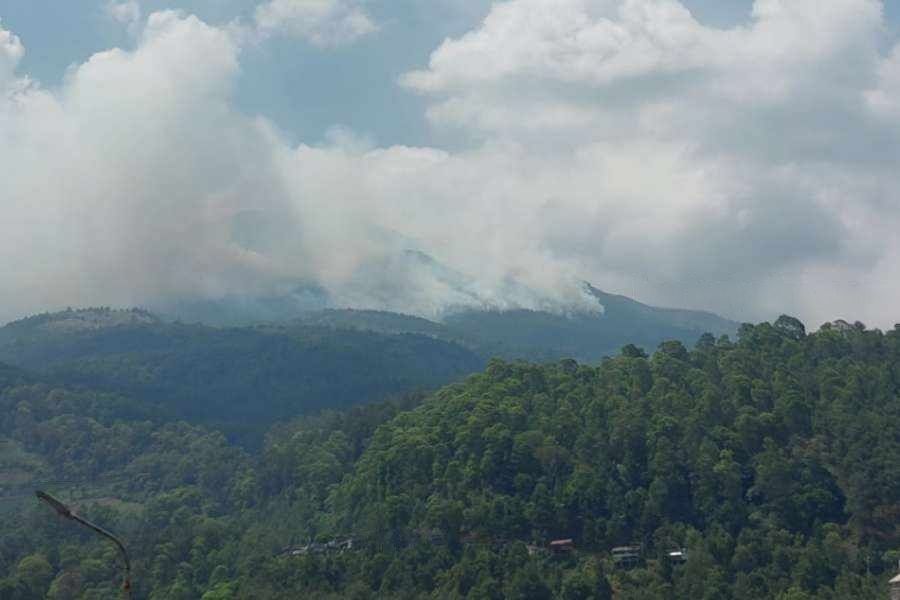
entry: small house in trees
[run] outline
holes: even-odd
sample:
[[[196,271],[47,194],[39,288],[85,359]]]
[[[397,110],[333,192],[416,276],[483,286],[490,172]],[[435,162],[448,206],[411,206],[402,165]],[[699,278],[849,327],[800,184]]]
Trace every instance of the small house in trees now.
[[[633,543],[632,545],[622,546],[612,548],[610,552],[614,562],[618,566],[625,568],[630,568],[635,566],[640,562],[642,546]]]
[[[890,600],[900,600],[900,573],[890,580],[889,584],[890,596],[889,595]]]
[[[687,561],[687,552],[683,549],[670,551],[667,555],[669,560],[673,564],[681,564]]]
[[[561,554],[568,553],[574,550],[574,541],[571,539],[558,539],[550,542],[549,547],[552,553],[557,554]]]
[[[353,550],[355,538],[351,537],[345,538],[336,538],[326,543],[327,550],[341,552]]]

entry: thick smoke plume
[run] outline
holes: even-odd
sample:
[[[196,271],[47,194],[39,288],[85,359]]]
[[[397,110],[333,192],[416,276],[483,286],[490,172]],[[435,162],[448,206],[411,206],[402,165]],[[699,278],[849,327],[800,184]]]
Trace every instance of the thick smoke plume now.
[[[478,28],[437,48],[424,69],[406,74],[398,84],[431,99],[428,119],[470,141],[465,150],[374,146],[339,128],[321,143],[292,146],[266,118],[240,113],[231,100],[248,31],[235,23],[221,28],[179,12],[133,13],[140,32],[134,49],[111,49],[73,67],[59,89],[49,90],[16,68],[26,50],[13,32],[0,28],[0,290],[0,319],[68,305],[144,305],[228,296],[272,296],[322,289],[333,305],[381,308],[431,315],[459,306],[589,308],[580,279],[658,303],[706,308],[749,319],[789,311],[815,323],[845,315],[889,327],[898,317],[894,301],[900,288],[900,173],[900,48],[884,50],[882,3],[872,0],[757,0],[748,24],[728,30],[703,26],[677,0],[514,0],[496,4]],[[377,32],[373,22],[352,35]]]

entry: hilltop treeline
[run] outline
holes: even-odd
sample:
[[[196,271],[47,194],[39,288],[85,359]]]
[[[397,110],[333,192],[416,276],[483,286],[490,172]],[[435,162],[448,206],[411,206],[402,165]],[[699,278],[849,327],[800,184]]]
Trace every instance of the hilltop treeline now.
[[[804,599],[883,598],[900,549],[900,436],[900,328],[886,333],[840,322],[808,335],[799,321],[784,316],[774,323],[742,327],[735,341],[704,335],[691,350],[676,341],[662,344],[651,356],[633,345],[593,367],[566,360],[546,365],[492,361],[482,373],[430,395],[307,418],[271,428],[258,455],[233,448],[221,435],[199,427],[155,421],[125,396],[60,389],[13,373],[2,396],[2,431],[10,458],[0,472],[50,479],[72,472],[82,487],[67,490],[90,514],[125,533],[134,554],[138,598],[614,598]],[[109,598],[116,585],[115,552],[27,501],[17,519],[3,519],[0,539],[0,598]],[[617,564],[609,550],[622,545],[640,546],[636,564]],[[553,553],[548,545],[554,539],[572,539],[568,549]],[[352,539],[352,548],[327,542]]]
[[[297,324],[226,328],[166,322],[144,311],[100,308],[41,315],[0,327],[0,361],[35,372],[42,381],[64,388],[82,388],[120,394],[155,410],[161,419],[186,421],[225,431],[231,439],[255,448],[272,422],[329,409],[341,409],[421,389],[433,389],[484,368],[485,360],[460,344],[417,333],[390,333]]]

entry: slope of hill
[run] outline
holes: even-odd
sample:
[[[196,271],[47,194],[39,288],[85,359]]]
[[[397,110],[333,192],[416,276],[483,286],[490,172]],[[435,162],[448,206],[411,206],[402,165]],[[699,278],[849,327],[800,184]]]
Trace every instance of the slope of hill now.
[[[0,519],[0,598],[114,598],[118,567],[109,545],[56,518],[24,492],[37,481],[126,538],[132,553],[136,597],[214,600],[316,598],[483,598],[664,600],[668,598],[881,600],[899,554],[900,452],[895,429],[900,410],[900,329],[885,333],[841,322],[809,336],[795,319],[781,318],[776,323],[742,327],[735,342],[703,336],[691,351],[678,342],[665,342],[651,358],[631,347],[593,367],[566,360],[546,365],[492,361],[484,372],[443,389],[423,401],[377,404],[295,420],[270,427],[260,453],[246,454],[215,431],[142,415],[143,403],[115,394],[32,379],[0,385],[0,500],[15,507],[15,518]]]
[[[394,334],[308,325],[221,328],[165,322],[140,311],[110,311],[103,309],[66,312],[23,320],[0,329],[0,360],[38,372],[56,382],[124,393],[165,409],[172,416],[233,429],[245,426],[259,427],[273,421],[327,408],[335,409],[421,389],[437,387],[483,367],[482,358],[462,346],[430,336],[405,333]]]
[[[466,311],[447,316],[443,323],[459,336],[483,348],[484,353],[509,359],[548,360],[571,358],[592,363],[606,356],[612,356],[623,346],[630,343],[642,347],[651,352],[664,340],[677,340],[691,345],[701,334],[732,335],[738,330],[738,324],[710,313],[695,311],[652,307],[623,296],[607,294],[585,283],[585,289],[602,307],[602,311],[564,314],[524,310],[494,311]]]
[[[553,360],[567,357],[592,362],[612,354],[629,342],[653,351],[663,340],[675,339],[690,344],[702,333],[734,334],[740,324],[707,312],[653,307],[623,296],[606,293],[584,281],[576,304],[563,304],[557,297],[512,279],[486,293],[483,284],[420,250],[406,250],[366,264],[336,296],[320,286],[303,282],[283,295],[263,297],[230,296],[202,301],[173,302],[159,308],[160,313],[187,321],[226,326],[248,325],[263,322],[299,322],[390,333],[420,333],[456,342],[477,350],[482,357],[498,356],[508,359]],[[374,285],[374,281],[393,282],[399,272],[422,284],[414,289],[404,289],[402,285]],[[382,307],[378,310],[355,310],[346,306]],[[415,317],[388,310],[420,315]],[[433,290],[432,296],[422,290]]]
[[[677,342],[667,342],[649,359],[630,349],[594,368],[569,361],[541,366],[493,361],[484,373],[447,388],[378,428],[358,459],[346,464],[344,477],[314,466],[335,463],[338,454],[312,453],[309,437],[274,437],[270,461],[283,461],[276,472],[321,473],[321,487],[287,479],[274,486],[305,504],[318,503],[322,513],[285,530],[297,538],[355,536],[359,552],[332,556],[311,554],[271,561],[272,573],[304,572],[283,589],[297,595],[456,598],[610,598],[614,589],[616,598],[881,599],[897,558],[900,454],[893,420],[900,415],[900,329],[884,334],[857,326],[827,328],[808,337],[795,319],[783,318],[772,324],[742,327],[738,343],[703,337],[692,352]],[[266,585],[266,578],[249,573],[232,581],[243,591]],[[627,562],[611,549],[624,545],[635,546]],[[567,540],[553,551],[551,540]]]
[[[420,317],[385,311],[345,309],[327,309],[329,310],[307,312],[293,322],[300,324],[346,329],[354,329],[384,333],[413,333],[448,339],[454,336],[455,332],[443,324]]]
[[[30,375],[20,369],[4,363],[0,362],[0,389],[29,382],[31,379]]]
[[[331,309],[289,313],[296,314],[288,323],[388,333],[417,333],[461,344],[474,350],[484,358],[496,357],[545,361],[572,358],[593,363],[605,356],[613,355],[623,346],[630,343],[640,346],[651,352],[663,341],[675,339],[691,345],[701,334],[734,335],[740,324],[707,312],[653,307],[620,295],[608,294],[588,284],[584,284],[585,294],[597,301],[597,311],[552,312],[520,309],[511,310],[461,309],[448,312],[436,320],[384,311],[347,309]],[[260,318],[267,316],[269,312],[261,312]]]
[[[711,333],[717,335],[729,333],[736,333],[739,324],[707,311],[653,307],[622,295],[612,294],[607,293],[585,282],[585,290],[599,302],[604,308],[604,314],[609,316],[613,315],[623,320],[628,317],[636,319],[642,318],[650,322],[654,322],[674,328]]]
[[[59,383],[113,391],[135,397],[174,417],[220,426],[235,434],[243,427],[255,431],[274,420],[318,410],[369,402],[414,390],[440,386],[480,369],[489,357],[548,361],[567,357],[593,362],[631,342],[652,351],[665,338],[690,342],[704,333],[732,333],[737,325],[707,313],[652,308],[622,296],[609,295],[587,285],[586,289],[604,308],[599,312],[566,314],[522,310],[461,312],[448,315],[442,322],[382,311],[348,310],[307,311],[291,322],[240,327],[217,327],[168,321],[144,310],[81,309],[31,317],[0,327],[0,361],[39,372]]]

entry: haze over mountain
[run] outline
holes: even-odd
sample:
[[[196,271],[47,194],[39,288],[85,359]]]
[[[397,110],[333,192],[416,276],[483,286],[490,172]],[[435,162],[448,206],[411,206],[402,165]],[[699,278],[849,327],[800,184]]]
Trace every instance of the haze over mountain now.
[[[39,315],[10,323],[0,329],[0,362],[31,370],[61,384],[83,386],[137,397],[159,414],[219,427],[237,436],[251,436],[276,419],[381,400],[394,395],[435,388],[480,370],[491,357],[548,361],[571,358],[594,362],[617,353],[619,348],[633,342],[651,351],[665,340],[678,339],[692,345],[703,333],[735,334],[737,324],[708,313],[654,308],[624,297],[608,295],[586,284],[583,291],[596,302],[592,311],[566,314],[526,310],[459,310],[438,321],[383,311],[349,310],[309,310],[303,303],[293,304],[291,298],[263,303],[265,312],[247,312],[261,304],[202,306],[215,326],[186,323],[143,310],[81,309]]]
[[[709,0],[596,0],[468,2],[321,0],[111,2],[76,0],[42,11],[30,0],[11,0],[0,7],[0,161],[0,256],[0,319],[76,305],[150,306],[169,302],[282,296],[300,287],[325,290],[338,306],[392,310],[430,316],[455,306],[566,310],[583,305],[582,279],[662,305],[691,306],[747,319],[770,318],[785,311],[817,324],[845,314],[883,328],[893,326],[900,269],[898,181],[900,58],[894,4],[871,0],[740,0],[730,9],[709,9]],[[451,271],[437,274],[403,255],[408,251],[426,253]],[[292,76],[258,85],[257,73],[276,63]],[[465,273],[476,295],[459,294],[448,273]],[[40,65],[49,54],[61,66],[52,77]],[[286,111],[260,99],[283,94]],[[400,124],[415,121],[416,136]]]
[[[566,312],[533,310],[459,307],[445,313],[435,320],[387,312],[346,309],[306,312],[299,319],[302,323],[326,325],[339,328],[347,327],[384,332],[411,332],[464,341],[486,357],[497,356],[509,359],[554,360],[565,358],[593,361],[616,354],[623,345],[633,343],[652,351],[663,341],[674,339],[690,344],[706,332],[717,336],[736,334],[739,324],[709,312],[652,307],[624,296],[606,293],[585,282],[583,288],[585,308]],[[242,306],[232,313],[232,318],[248,317]],[[221,310],[211,313],[217,315],[227,314],[227,309],[220,305]]]

